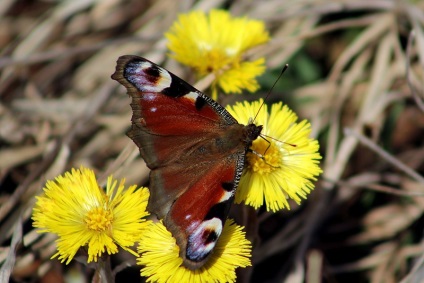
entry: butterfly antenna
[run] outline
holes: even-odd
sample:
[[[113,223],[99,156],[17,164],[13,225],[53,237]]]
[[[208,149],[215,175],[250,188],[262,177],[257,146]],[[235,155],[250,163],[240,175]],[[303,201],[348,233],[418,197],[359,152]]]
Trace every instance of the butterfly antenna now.
[[[262,107],[265,103],[268,98],[273,90],[276,84],[280,79],[286,70],[287,70],[289,66],[290,65],[286,64],[285,65],[280,73],[278,77],[275,81],[265,97],[263,102],[260,106],[260,107],[257,112],[253,120],[254,121],[255,121]]]

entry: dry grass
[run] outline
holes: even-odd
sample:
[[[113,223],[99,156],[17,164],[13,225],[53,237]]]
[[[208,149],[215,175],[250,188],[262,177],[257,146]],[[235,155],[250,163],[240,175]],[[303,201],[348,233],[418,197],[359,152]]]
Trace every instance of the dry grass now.
[[[290,64],[289,75],[281,80],[293,80],[288,92],[280,96],[278,88],[274,99],[289,99],[301,117],[310,119],[313,126],[313,136],[320,139],[324,173],[309,200],[299,207],[275,215],[245,209],[240,222],[246,224],[249,237],[255,242],[254,267],[240,271],[240,281],[339,282],[358,281],[377,282],[420,282],[424,268],[423,216],[424,208],[424,83],[424,2],[418,1],[370,0],[366,1],[344,0],[333,3],[326,1],[174,1],[169,0],[149,1],[125,0],[85,1],[30,1],[0,0],[0,244],[1,282],[7,282],[10,274],[12,282],[60,282],[71,276],[90,278],[88,271],[75,261],[65,268],[49,258],[54,252],[53,237],[38,234],[32,229],[30,217],[35,195],[40,193],[45,182],[72,167],[83,165],[94,168],[103,179],[110,173],[119,178],[126,177],[127,184],[146,183],[148,171],[131,141],[124,135],[130,123],[129,100],[123,89],[110,79],[117,58],[124,54],[137,54],[163,65],[183,77],[188,74],[187,70],[167,58],[163,34],[182,11],[226,6],[234,15],[245,15],[265,21],[274,39],[269,44],[256,50],[251,56],[265,56],[270,70],[268,77],[272,80],[271,70],[278,70],[286,63]],[[138,282],[137,267],[133,273],[125,269],[120,273],[129,280]],[[113,262],[120,267],[134,262],[120,256]],[[315,70],[313,80],[305,81],[298,77]]]

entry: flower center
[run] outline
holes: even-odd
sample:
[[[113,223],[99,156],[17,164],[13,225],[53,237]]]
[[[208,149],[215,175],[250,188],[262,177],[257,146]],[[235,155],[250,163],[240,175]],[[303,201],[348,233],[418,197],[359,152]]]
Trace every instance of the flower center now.
[[[253,144],[251,148],[253,150],[258,154],[253,153],[248,151],[247,155],[248,169],[256,173],[262,174],[269,173],[280,167],[282,164],[282,155],[278,147],[272,142],[270,143],[262,139],[257,139]],[[257,155],[262,153],[263,157]]]
[[[227,65],[237,63],[237,58],[228,54],[223,50],[217,48],[215,48],[208,51],[206,55],[208,60],[204,60],[210,63],[209,64],[205,69],[205,74],[212,72],[219,76],[224,70],[230,66]]]
[[[113,218],[113,216],[111,212],[99,207],[96,207],[88,212],[85,218],[85,222],[87,225],[89,229],[96,231],[103,231],[107,230],[110,226],[112,222]]]

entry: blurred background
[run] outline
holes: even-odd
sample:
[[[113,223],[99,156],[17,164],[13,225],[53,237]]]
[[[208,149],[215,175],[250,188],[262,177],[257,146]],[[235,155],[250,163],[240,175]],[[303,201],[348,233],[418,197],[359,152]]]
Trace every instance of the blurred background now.
[[[132,54],[145,57],[195,84],[189,69],[168,58],[164,34],[180,14],[193,10],[227,9],[235,16],[245,16],[264,21],[271,36],[271,42],[254,50],[249,56],[266,58],[267,70],[259,79],[262,88],[258,93],[220,97],[220,103],[225,104],[245,99],[254,100],[265,97],[286,62],[291,65],[272,91],[269,102],[282,101],[296,111],[301,119],[308,119],[312,125],[312,137],[320,140],[323,172],[311,195],[299,206],[292,202],[290,211],[285,210],[275,214],[244,208],[248,226],[246,235],[255,243],[251,267],[238,271],[239,282],[424,282],[424,244],[423,240],[424,208],[424,1],[364,0],[315,1],[309,0],[221,1],[195,1],[85,0],[59,1],[1,0],[0,7],[0,261],[3,275],[11,273],[10,282],[90,282],[93,270],[74,260],[67,266],[49,258],[55,253],[54,235],[35,233],[30,217],[36,194],[40,194],[46,181],[73,167],[86,166],[94,169],[102,181],[111,172],[117,178],[126,177],[126,184],[147,185],[148,170],[132,142],[125,134],[130,125],[130,101],[124,88],[110,78],[119,55]],[[117,281],[144,282],[132,256],[120,253],[112,258],[113,267],[118,268]]]

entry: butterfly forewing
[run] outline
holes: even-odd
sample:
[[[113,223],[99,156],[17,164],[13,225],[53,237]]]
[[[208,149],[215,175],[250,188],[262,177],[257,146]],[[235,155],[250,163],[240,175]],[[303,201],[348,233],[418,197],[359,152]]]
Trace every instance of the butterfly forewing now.
[[[126,55],[118,59],[116,71],[111,77],[126,87],[129,94],[132,98],[132,127],[128,134],[139,148],[142,156],[151,170],[150,177],[150,189],[149,210],[165,221],[165,225],[176,238],[185,267],[196,269],[204,265],[212,251],[221,233],[243,169],[245,154],[254,139],[258,137],[262,128],[253,124],[242,126],[220,105],[181,79],[164,69],[141,57]]]

